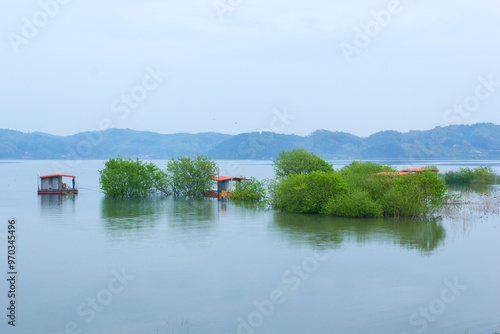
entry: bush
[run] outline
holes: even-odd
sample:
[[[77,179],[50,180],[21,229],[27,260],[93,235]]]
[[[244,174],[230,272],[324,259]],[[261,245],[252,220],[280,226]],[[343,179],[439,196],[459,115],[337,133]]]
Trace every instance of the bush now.
[[[172,158],[167,164],[166,171],[162,173],[162,178],[160,182],[163,192],[171,192],[175,195],[196,196],[202,196],[205,191],[209,191],[212,187],[213,183],[211,179],[217,175],[218,166],[216,162],[202,155],[199,155],[195,158],[186,157]]]
[[[391,180],[400,176],[378,175],[372,175],[381,172],[398,172],[390,166],[383,165],[371,162],[352,161],[349,165],[342,167],[339,172],[347,184],[350,189],[358,189],[367,191],[371,196],[373,198],[379,198],[386,192],[390,185]]]
[[[279,179],[270,185],[271,204],[274,208],[291,213],[321,213],[327,215],[347,217],[375,217],[383,215],[416,217],[423,216],[436,212],[443,205],[446,186],[443,180],[435,172],[427,171],[404,175],[394,174],[372,175],[381,172],[393,173],[397,171],[391,167],[371,162],[363,162],[355,161],[341,169],[338,173],[313,171],[308,174],[290,174],[284,179]]]
[[[234,191],[231,193],[230,200],[247,201],[259,201],[265,198],[265,187],[264,183],[252,177],[251,179],[247,180],[241,180],[240,182],[236,182]]]
[[[408,175],[403,175],[394,178],[386,192],[382,195],[378,201],[382,206],[384,214],[396,216],[409,216],[413,217],[422,216],[436,212],[442,205],[444,201],[444,197],[447,188],[443,180],[438,177],[436,173],[429,171]]]
[[[372,199],[368,192],[360,189],[354,189],[329,199],[322,208],[321,213],[327,215],[331,215],[341,217],[379,217],[383,215],[383,211],[381,205]]]
[[[277,177],[281,178],[285,178],[293,174],[308,174],[314,171],[332,172],[333,170],[332,166],[327,162],[315,154],[299,148],[288,151],[281,151],[273,162],[273,166]]]
[[[145,163],[138,159],[134,160],[130,158],[123,160],[120,156],[115,159],[110,159],[105,163],[105,167],[99,171],[100,176],[99,181],[101,190],[104,192],[105,196],[112,197],[136,197],[152,195],[157,192],[157,185],[159,178],[159,170],[153,163]]]
[[[381,204],[384,214],[398,217],[401,216],[408,216],[413,217],[420,216],[425,210],[425,203],[421,198],[422,191],[417,183],[413,180],[416,175],[405,175],[394,179],[390,186],[378,201]]]
[[[444,178],[447,184],[459,185],[461,186],[475,184],[489,184],[487,185],[495,184],[498,176],[493,170],[491,166],[478,166],[477,168],[471,169],[467,167],[458,169],[460,171],[449,171],[444,174]]]
[[[345,182],[338,173],[332,172],[314,171],[308,174],[291,174],[286,179],[282,179],[270,186],[271,205],[275,208],[286,212],[295,213],[319,213],[324,205],[330,198],[347,190],[347,186]]]

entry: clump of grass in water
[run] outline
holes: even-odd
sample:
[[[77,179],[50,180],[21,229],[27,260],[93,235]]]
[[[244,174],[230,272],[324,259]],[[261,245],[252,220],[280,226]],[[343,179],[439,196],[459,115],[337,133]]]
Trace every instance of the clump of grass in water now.
[[[459,194],[451,194],[447,201],[447,205],[445,205],[439,214],[444,217],[456,219],[465,219],[482,218],[489,215],[496,214],[500,214],[500,192],[494,191],[484,193],[466,192]]]

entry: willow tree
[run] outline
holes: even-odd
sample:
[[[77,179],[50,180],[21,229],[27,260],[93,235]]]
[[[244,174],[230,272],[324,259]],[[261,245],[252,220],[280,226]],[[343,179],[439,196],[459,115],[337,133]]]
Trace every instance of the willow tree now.
[[[138,159],[132,160],[131,158],[125,159],[119,157],[110,159],[105,163],[105,167],[99,171],[100,176],[99,181],[101,189],[107,197],[138,197],[151,195],[157,193],[157,185],[160,171],[158,167],[152,163],[147,163]]]
[[[273,166],[276,176],[281,178],[285,178],[293,174],[308,174],[314,171],[329,172],[333,171],[332,165],[313,153],[300,148],[296,148],[289,151],[281,151],[273,162]]]
[[[170,190],[174,195],[197,196],[202,196],[205,191],[211,190],[214,182],[210,179],[217,175],[218,166],[216,162],[203,155],[199,155],[195,158],[185,157],[172,158],[167,164],[162,184],[168,184]]]

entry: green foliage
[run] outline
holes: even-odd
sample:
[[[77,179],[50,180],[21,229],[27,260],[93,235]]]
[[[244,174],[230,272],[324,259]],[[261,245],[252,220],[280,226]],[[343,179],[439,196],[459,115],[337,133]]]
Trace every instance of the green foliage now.
[[[428,171],[405,175],[393,174],[396,170],[391,167],[371,162],[364,162],[354,161],[349,165],[342,168],[338,173],[313,171],[309,174],[291,174],[286,178],[282,178],[270,184],[271,205],[275,208],[284,211],[294,213],[317,213],[345,217],[377,217],[382,215],[420,217],[437,211],[443,204],[447,188],[444,182],[436,173]],[[374,175],[383,171],[389,174]]]
[[[438,210],[443,204],[447,187],[442,179],[437,176],[436,173],[429,171],[419,173],[394,177],[385,193],[380,197],[379,202],[382,206],[384,214],[396,216],[407,216],[414,217],[425,216]]]
[[[321,211],[322,214],[327,215],[331,215],[341,217],[379,217],[383,215],[382,208],[380,204],[373,200],[368,192],[360,189],[352,189],[347,192],[331,198],[326,202]]]
[[[246,201],[259,201],[265,199],[265,186],[264,182],[258,180],[252,177],[251,179],[247,180],[243,180],[235,183],[235,188],[232,193],[230,197],[231,200]]]
[[[285,178],[293,174],[308,174],[314,171],[331,172],[333,171],[332,166],[326,161],[312,153],[300,148],[296,148],[289,151],[281,151],[273,162],[273,165],[276,176],[280,178]]]
[[[460,185],[482,184],[486,184],[490,185],[496,183],[498,176],[493,170],[491,166],[479,166],[473,169],[467,167],[458,169],[460,171],[449,171],[444,174],[444,177],[447,184]]]
[[[159,170],[153,163],[146,163],[138,159],[134,160],[130,158],[125,160],[120,157],[110,159],[105,163],[105,167],[99,171],[100,176],[99,181],[101,189],[107,197],[134,197],[147,196],[156,193],[156,187],[159,177]]]
[[[398,217],[401,216],[420,216],[425,210],[425,203],[420,196],[422,192],[418,183],[415,182],[415,175],[403,175],[393,179],[387,191],[378,200],[382,207],[384,214]]]
[[[286,212],[295,213],[319,213],[326,202],[332,197],[347,190],[347,186],[345,182],[337,173],[333,172],[313,171],[308,174],[290,174],[286,179],[282,179],[271,185],[270,189],[271,205],[275,208]]]
[[[378,198],[389,188],[390,184],[389,182],[383,182],[394,178],[394,176],[373,176],[373,174],[384,172],[398,172],[390,166],[378,164],[379,163],[369,162],[354,161],[340,169],[339,172],[348,185],[349,189],[358,189],[367,191],[373,198]]]
[[[217,175],[218,166],[216,162],[202,155],[199,155],[195,158],[185,157],[173,158],[167,163],[166,170],[162,175],[161,181],[159,182],[163,191],[171,191],[174,195],[197,196],[202,196],[205,191],[209,191],[212,187],[213,183],[211,179]]]

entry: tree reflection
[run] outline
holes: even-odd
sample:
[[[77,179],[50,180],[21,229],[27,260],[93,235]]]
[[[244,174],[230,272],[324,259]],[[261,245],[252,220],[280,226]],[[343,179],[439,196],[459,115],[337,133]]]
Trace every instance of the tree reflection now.
[[[106,228],[109,230],[124,230],[139,229],[155,225],[165,203],[165,199],[153,197],[149,198],[112,198],[104,197],[101,202],[101,217],[106,223]]]
[[[296,215],[277,213],[273,216],[275,229],[288,238],[291,243],[300,244],[307,243],[318,249],[335,248],[346,242],[366,243],[375,241],[385,243],[397,244],[406,249],[416,249],[425,254],[429,254],[440,246],[444,245],[445,230],[438,219],[396,219],[391,218],[357,219],[328,217],[313,215]]]
[[[101,202],[101,218],[105,223],[105,227],[108,231],[147,230],[159,225],[164,224],[173,231],[177,230],[183,232],[192,231],[202,231],[212,228],[217,217],[217,202],[205,199],[194,199],[176,198],[168,197],[130,198],[103,198]]]
[[[169,227],[186,231],[188,230],[205,229],[212,228],[217,217],[217,208],[218,202],[211,199],[203,198],[199,199],[193,198],[170,198],[166,211],[167,219]]]

